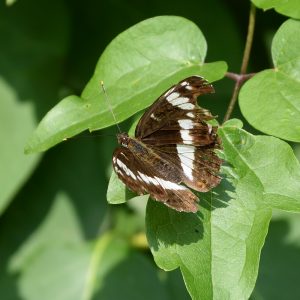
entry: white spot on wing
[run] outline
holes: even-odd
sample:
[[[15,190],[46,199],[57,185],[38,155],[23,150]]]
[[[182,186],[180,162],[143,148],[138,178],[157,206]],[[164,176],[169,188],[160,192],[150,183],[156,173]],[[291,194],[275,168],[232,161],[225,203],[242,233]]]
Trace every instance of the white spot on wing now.
[[[178,105],[178,107],[184,110],[190,110],[194,109],[195,105],[194,107],[194,104],[190,103],[183,103],[185,104]]]
[[[190,112],[189,111],[186,115],[191,118],[194,118],[195,114],[194,116],[194,113]]]
[[[152,177],[144,174],[138,171],[138,178],[148,184],[153,184],[157,186],[159,186],[159,185],[165,189],[174,190],[185,190],[187,189],[183,186],[170,181],[165,180],[156,176]]]
[[[194,88],[192,86],[188,85],[185,87],[187,90],[192,90]]]
[[[180,97],[178,98],[174,99],[176,100],[171,101],[171,104],[174,106],[180,105],[188,102],[189,100],[189,98],[184,97]]]
[[[180,134],[183,141],[192,141],[193,139],[193,137],[189,134],[189,130],[180,130]]]
[[[175,92],[170,94],[166,97],[166,98],[168,102],[169,102],[179,97],[179,93]]]
[[[165,180],[156,176],[154,178],[158,181],[163,188],[173,190],[186,190],[186,188],[185,187],[170,181]]]
[[[177,153],[180,154],[184,154],[188,153],[193,152],[195,151],[195,147],[193,146],[179,145],[179,143],[176,147],[177,149]]]
[[[193,123],[193,121],[189,119],[184,119],[182,120],[178,120],[178,122],[181,128],[184,129],[192,129],[194,128]]]
[[[181,166],[185,175],[190,179],[192,180],[193,178],[192,172],[193,168],[193,164],[195,157],[195,147],[186,146],[182,145],[177,145],[176,147],[180,160]]]
[[[208,127],[208,133],[211,134],[212,130],[212,125],[208,124],[207,123]]]
[[[139,171],[138,172],[139,176],[145,183],[149,184],[151,183],[155,185],[158,185],[158,182],[152,177],[144,174]]]
[[[136,180],[136,176],[135,175],[121,160],[117,159],[116,158],[116,163],[120,169],[121,170],[122,170],[127,174],[125,175],[129,176],[135,180]],[[118,171],[117,169],[117,173],[122,174],[122,172],[118,172]]]
[[[160,119],[155,116],[153,112],[150,116],[151,118],[157,121],[160,121]]]
[[[148,185],[150,182],[148,178],[149,178],[149,177],[140,172],[138,172],[138,173],[143,181],[147,183]]]

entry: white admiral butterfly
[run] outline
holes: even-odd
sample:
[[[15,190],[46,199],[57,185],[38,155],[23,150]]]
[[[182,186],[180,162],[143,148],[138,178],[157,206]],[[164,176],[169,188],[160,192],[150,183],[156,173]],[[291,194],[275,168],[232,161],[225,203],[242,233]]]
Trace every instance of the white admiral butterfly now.
[[[135,138],[130,137],[125,133],[121,133],[117,136],[120,147],[116,149],[113,155],[113,167],[116,173],[129,189],[140,195],[147,193],[154,199],[178,211],[196,212],[198,198],[188,187],[201,192],[206,192],[218,185],[221,179],[218,174],[222,162],[215,153],[213,149],[220,148],[220,142],[217,136],[217,127],[205,122],[214,119],[209,111],[198,106],[196,98],[200,95],[214,92],[213,86],[200,76],[191,76],[181,81],[162,94],[149,108],[140,119],[135,132]]]

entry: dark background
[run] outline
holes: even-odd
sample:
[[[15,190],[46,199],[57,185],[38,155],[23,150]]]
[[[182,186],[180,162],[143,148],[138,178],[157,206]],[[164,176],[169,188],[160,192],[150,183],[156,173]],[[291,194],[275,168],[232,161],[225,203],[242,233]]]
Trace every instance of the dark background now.
[[[198,25],[206,38],[208,45],[207,62],[222,60],[227,62],[229,72],[239,72],[246,36],[250,3],[246,1],[237,1],[213,0],[209,1],[193,0],[181,1],[177,0],[155,1],[136,0],[132,1],[111,0],[107,1],[70,1],[20,0],[11,6],[0,4],[0,77],[11,86],[16,96],[18,106],[30,105],[33,113],[27,122],[33,122],[32,129],[20,137],[21,128],[26,125],[15,114],[10,114],[15,128],[10,128],[4,120],[0,120],[2,129],[6,133],[0,141],[14,148],[14,138],[25,143],[31,132],[48,110],[64,97],[70,94],[79,95],[93,73],[97,60],[109,42],[121,32],[140,21],[158,15],[178,15],[188,18]],[[15,182],[9,193],[5,195],[7,206],[0,218],[0,299],[23,299],[19,289],[19,273],[11,270],[10,265],[13,257],[27,240],[35,233],[48,215],[58,193],[62,191],[67,194],[73,206],[86,240],[92,240],[102,231],[119,223],[120,216],[126,215],[131,221],[134,214],[139,214],[140,218],[134,226],[136,232],[143,231],[143,214],[125,205],[118,207],[111,207],[106,202],[106,190],[111,168],[111,156],[116,143],[113,137],[94,137],[75,140],[59,145],[37,157],[27,167],[13,164],[18,160],[11,155],[11,167],[24,174],[22,178]],[[256,287],[252,299],[299,299],[300,291],[298,271],[300,266],[300,247],[299,243],[300,223],[297,217],[276,212],[262,254],[260,271]],[[248,71],[253,73],[272,66],[270,47],[273,35],[286,18],[272,11],[265,12],[257,10],[257,19],[253,48]],[[216,91],[213,104],[207,99],[200,105],[209,108],[222,120],[231,95],[234,83],[229,79],[225,78],[214,84]],[[170,298],[175,285],[178,299],[188,298],[178,271],[168,276],[172,279],[165,284]],[[136,250],[155,267],[148,249],[143,248]],[[29,159],[22,156],[23,147],[19,146],[17,153],[20,161]],[[115,133],[115,127],[100,132],[106,134]],[[233,117],[242,118],[237,105]],[[7,171],[0,168],[1,178],[8,176]],[[251,131],[251,127],[243,120],[247,129]],[[130,122],[125,123],[124,127],[129,126]],[[14,182],[14,175],[9,179]]]

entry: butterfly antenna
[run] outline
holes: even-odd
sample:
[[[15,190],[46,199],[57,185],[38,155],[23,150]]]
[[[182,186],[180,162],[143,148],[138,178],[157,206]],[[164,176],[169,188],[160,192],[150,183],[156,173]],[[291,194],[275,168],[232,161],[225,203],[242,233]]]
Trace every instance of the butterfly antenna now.
[[[100,82],[103,92],[105,96],[106,101],[108,105],[109,109],[111,112],[114,120],[119,132],[121,133],[122,132],[120,127],[118,123],[115,115],[110,102],[108,96],[106,92],[106,90],[104,86],[104,82],[101,80]]]

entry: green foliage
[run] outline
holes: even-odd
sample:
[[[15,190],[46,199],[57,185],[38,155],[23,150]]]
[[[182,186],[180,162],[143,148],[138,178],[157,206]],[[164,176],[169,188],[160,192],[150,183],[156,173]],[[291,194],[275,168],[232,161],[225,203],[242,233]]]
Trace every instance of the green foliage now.
[[[260,136],[254,136],[239,128],[225,124],[219,131],[224,147],[223,159],[230,164],[224,167],[223,173],[225,177],[217,188],[212,192],[200,195],[201,203],[200,211],[195,215],[178,213],[153,202],[148,202],[146,222],[148,240],[156,263],[165,270],[172,270],[180,266],[188,289],[194,299],[248,299],[254,287],[258,271],[259,257],[267,232],[272,213],[272,208],[278,206],[282,209],[300,212],[300,166],[289,146],[281,140],[272,137]],[[282,185],[287,187],[289,196],[284,195],[275,182],[279,176],[286,179],[281,181]],[[276,164],[280,160],[283,166]]]
[[[117,299],[122,295],[127,299],[131,298],[138,299],[140,294],[146,292],[145,299],[166,299],[165,290],[161,288],[155,270],[148,260],[140,254],[131,250],[126,242],[116,234],[108,233],[101,236],[96,243],[89,244],[84,241],[80,227],[68,199],[65,195],[59,195],[48,217],[40,227],[39,231],[24,246],[12,262],[13,271],[23,271],[20,280],[20,290],[25,299],[40,299],[44,287],[51,286],[48,292],[44,294],[43,299],[94,299]],[[119,267],[124,274],[133,272],[137,274],[140,267],[145,271],[133,281],[131,276],[120,276]],[[60,232],[56,232],[58,227],[64,228]],[[57,242],[53,243],[54,235]]]
[[[274,37],[272,45],[272,56],[274,65],[274,69],[266,70],[262,71],[257,74],[243,86],[239,99],[241,109],[244,116],[251,125],[264,132],[287,140],[300,142],[300,71],[300,21],[292,20],[287,20],[279,29]]]
[[[17,97],[11,87],[0,77],[0,96],[2,100],[0,115],[0,119],[7,127],[1,126],[0,128],[1,138],[5,141],[0,149],[0,161],[2,172],[0,172],[0,180],[1,184],[0,195],[0,214],[5,208],[9,201],[14,195],[20,187],[23,182],[28,176],[39,161],[39,155],[29,156],[20,155],[19,150],[23,148],[26,138],[32,131],[36,125],[33,114],[33,107],[29,104],[24,103],[22,106],[19,105]],[[12,131],[18,132],[16,135],[11,136]],[[17,119],[20,123],[16,122]]]
[[[278,28],[276,14],[261,14],[262,18],[268,18],[274,32],[272,51],[273,69],[266,69],[266,57],[261,52],[268,44],[260,44],[252,59],[252,71],[262,70],[242,85],[238,101],[243,116],[234,110],[235,118],[221,124],[218,132],[224,148],[217,153],[225,160],[221,172],[223,178],[220,185],[208,193],[198,193],[200,200],[198,214],[179,213],[143,196],[138,196],[128,190],[112,171],[111,157],[117,142],[105,135],[110,134],[107,127],[116,124],[100,86],[103,79],[110,103],[118,121],[132,135],[142,111],[173,83],[190,75],[199,74],[215,84],[216,94],[200,98],[200,105],[219,115],[219,122],[225,113],[233,86],[224,78],[228,65],[231,72],[240,65],[242,52],[240,32],[241,24],[231,17],[232,11],[220,0],[214,0],[204,4],[194,0],[187,6],[176,0],[143,7],[143,0],[131,7],[129,3],[88,1],[84,6],[69,2],[28,0],[24,1],[8,1],[0,7],[0,85],[1,105],[0,114],[2,145],[0,152],[0,258],[0,280],[1,300],[70,299],[179,299],[298,299],[300,295],[298,283],[300,226],[300,166],[291,146],[279,138],[296,142],[300,139],[299,108],[300,22],[289,18]],[[298,1],[252,0],[255,5],[265,10],[271,8],[287,16],[299,18],[300,5]],[[86,130],[92,131],[102,129],[103,137],[62,141]],[[262,27],[256,31],[262,41],[270,31]],[[23,149],[27,139],[26,152],[33,153],[48,150],[45,154],[23,155]],[[268,135],[258,135],[245,121]],[[264,60],[263,68],[258,62],[260,58]],[[236,16],[242,12],[238,6]],[[247,10],[246,2],[240,3]]]
[[[115,123],[104,96],[100,89],[100,82],[104,81],[106,90],[109,96],[112,108],[118,121],[123,121],[133,114],[150,105],[152,101],[173,83],[192,74],[201,74],[210,81],[214,81],[223,77],[226,70],[226,64],[222,62],[208,64],[204,64],[207,47],[205,40],[200,30],[191,22],[183,18],[167,16],[153,18],[142,22],[122,33],[114,39],[104,52],[98,62],[93,76],[83,91],[81,97],[75,96],[68,96],[59,103],[47,114],[26,146],[26,152],[33,152],[45,150],[63,140],[87,129],[91,131],[104,128]],[[134,47],[131,46],[134,39]],[[177,38],[178,34],[181,38]]]
[[[292,18],[300,18],[300,14],[299,1],[297,0],[288,0],[290,1],[282,0],[252,0],[252,1],[256,6],[265,10],[267,10],[271,8],[274,8],[277,12]]]
[[[0,50],[0,95],[1,101],[0,118],[1,122],[0,133],[2,143],[0,149],[0,164],[1,168],[0,177],[1,186],[0,191],[0,214],[30,175],[40,160],[40,155],[28,156],[23,155],[24,144],[37,125],[36,111],[43,107],[48,110],[50,104],[46,105],[42,101],[35,106],[42,96],[47,100],[54,98],[58,85],[57,79],[61,77],[61,67],[53,66],[66,51],[66,43],[58,43],[64,40],[68,29],[63,18],[64,14],[62,7],[59,3],[53,3],[53,5],[45,4],[45,8],[49,13],[42,17],[39,12],[32,10],[30,3],[22,12],[1,4],[0,9],[0,36],[2,40]],[[33,20],[43,26],[48,25],[44,32],[36,31],[34,35],[30,30],[34,23]],[[41,75],[46,72],[49,76],[47,82],[42,81]],[[55,22],[50,15],[54,10],[58,11]],[[31,20],[26,17],[27,11],[32,11]],[[64,29],[59,29],[56,25],[59,20]],[[46,40],[43,35],[50,36]],[[36,38],[40,41],[37,45]],[[19,44],[23,45],[21,50]]]

